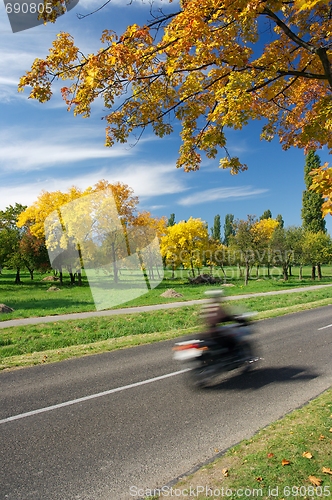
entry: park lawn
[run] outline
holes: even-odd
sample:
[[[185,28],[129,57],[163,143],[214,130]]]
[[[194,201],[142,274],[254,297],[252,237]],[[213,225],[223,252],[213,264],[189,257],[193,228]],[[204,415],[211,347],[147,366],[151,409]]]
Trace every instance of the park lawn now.
[[[35,274],[35,278],[32,282],[28,273],[22,273],[22,285],[14,285],[15,272],[4,270],[0,276],[0,301],[15,310],[11,313],[0,315],[0,321],[11,319],[66,314],[77,312],[95,311],[96,309],[87,280],[83,278],[83,286],[71,285],[66,277],[63,286],[56,282],[44,282],[40,280],[46,275]],[[298,280],[298,269],[293,267],[293,275],[286,283],[281,277],[279,268],[271,269],[272,278],[266,278],[267,273],[265,268],[260,268],[258,278],[254,277],[250,279],[248,286],[243,286],[243,279],[239,277],[237,268],[226,268],[227,278],[226,294],[230,296],[248,293],[254,293],[278,290],[289,290],[303,286],[309,286],[313,284],[332,284],[332,266],[323,266],[323,280],[312,281],[310,277],[311,270],[308,266],[303,269],[303,280]],[[129,302],[120,304],[114,308],[148,305],[202,299],[206,290],[221,287],[221,285],[189,285],[187,278],[188,272],[184,270],[176,271],[175,280],[171,276],[171,271],[166,271],[162,282],[157,287]],[[170,298],[161,297],[162,293],[168,289],[173,289],[177,292],[182,294],[182,297]],[[51,292],[47,290],[52,286],[58,287],[61,291]],[[213,274],[223,277],[221,270]],[[204,273],[210,269],[203,269]]]

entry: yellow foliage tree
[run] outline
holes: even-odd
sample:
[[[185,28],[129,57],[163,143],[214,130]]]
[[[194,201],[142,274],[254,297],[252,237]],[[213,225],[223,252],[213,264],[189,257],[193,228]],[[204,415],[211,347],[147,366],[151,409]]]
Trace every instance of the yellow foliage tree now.
[[[182,125],[182,141],[177,166],[189,170],[198,169],[201,162],[201,150],[211,159],[219,155],[219,148],[224,148],[224,156],[220,160],[220,168],[230,168],[232,174],[246,168],[237,157],[231,157],[226,148],[225,128],[240,129],[254,119],[265,119],[261,137],[269,141],[277,134],[284,149],[294,146],[308,150],[325,146],[332,151],[332,26],[330,1],[324,0],[236,0],[181,0],[172,12],[156,11],[154,19],[144,26],[130,25],[121,36],[107,29],[101,35],[102,46],[95,54],[83,55],[68,32],[58,34],[47,57],[35,60],[32,67],[20,80],[19,91],[28,86],[33,87],[29,96],[42,102],[51,99],[53,82],[59,79],[69,82],[62,89],[62,95],[69,109],[85,117],[90,116],[92,102],[102,95],[107,109],[106,145],[111,146],[116,142],[125,142],[135,129],[143,130],[150,124],[159,137],[172,133],[170,118],[175,117]],[[52,22],[56,19],[56,8],[49,17]],[[118,97],[123,97],[120,107]],[[57,0],[51,0],[52,4],[57,5]]]
[[[315,169],[309,174],[313,176],[312,183],[310,189],[316,192],[321,194],[325,200],[322,206],[322,213],[323,217],[328,214],[332,215],[332,169],[326,162],[321,168]]]
[[[84,255],[84,267],[98,268],[102,266],[106,268],[111,265],[114,276],[114,282],[118,281],[118,262],[127,257],[140,251],[142,255],[142,263],[148,257],[144,253],[144,249],[147,245],[151,254],[153,247],[157,253],[158,240],[153,244],[157,235],[161,235],[166,223],[164,219],[154,219],[149,212],[137,213],[138,198],[133,195],[133,190],[128,186],[119,182],[112,184],[105,180],[101,180],[96,185],[83,191],[73,187],[66,193],[59,192],[42,192],[34,204],[26,209],[19,217],[18,226],[27,225],[33,235],[45,238],[47,247],[54,267],[62,271],[62,267],[68,267],[73,282],[73,269],[82,267],[82,255]],[[148,263],[149,270],[153,265],[150,255]]]
[[[166,228],[166,235],[161,238],[161,253],[168,264],[172,265],[173,270],[181,264],[186,268],[191,270],[193,277],[195,276],[195,268],[202,267],[204,256],[204,251],[208,245],[208,230],[205,222],[200,219],[190,217],[189,221],[182,221]]]

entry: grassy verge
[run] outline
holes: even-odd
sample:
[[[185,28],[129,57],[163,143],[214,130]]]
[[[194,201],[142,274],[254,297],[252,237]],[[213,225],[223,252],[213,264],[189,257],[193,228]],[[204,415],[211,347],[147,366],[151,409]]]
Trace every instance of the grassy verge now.
[[[55,321],[41,324],[7,328],[0,331],[0,369],[5,369],[22,366],[28,366],[41,363],[59,361],[67,358],[103,352],[135,345],[174,338],[197,331],[201,328],[199,321],[199,306],[183,306],[182,308],[108,317],[94,317],[83,320]],[[255,297],[235,301],[238,309],[259,312],[255,319],[261,319],[285,314],[315,307],[323,306],[332,304],[331,292],[325,289],[278,296]],[[233,301],[228,303],[234,309],[236,305]]]
[[[82,287],[72,286],[67,281],[61,286],[57,283],[40,281],[44,276],[36,273],[33,282],[26,273],[22,273],[22,285],[14,285],[15,274],[5,269],[0,276],[0,303],[4,303],[14,309],[12,313],[0,314],[0,321],[11,319],[30,317],[40,317],[48,315],[66,314],[76,312],[94,311],[95,307],[90,289],[85,278]],[[323,280],[313,282],[310,278],[310,268],[304,268],[302,281],[298,280],[296,267],[293,271],[293,276],[286,282],[281,280],[279,274],[267,280],[264,268],[260,269],[260,275],[250,280],[248,286],[243,286],[243,279],[237,276],[238,269],[227,268],[228,275],[227,280],[227,294],[231,296],[246,293],[254,293],[278,290],[290,290],[314,284],[332,284],[332,267],[324,266],[323,271]],[[128,303],[119,305],[118,307],[127,307],[184,301],[203,298],[206,290],[214,286],[198,285],[189,285],[187,279],[187,271],[181,271],[173,280],[167,270],[164,280],[156,288]],[[183,297],[171,298],[165,298],[160,295],[170,288],[175,289]],[[51,285],[55,285],[61,290],[56,292],[48,292]],[[218,289],[221,285],[215,285]]]
[[[260,431],[251,440],[245,440],[215,460],[173,486],[174,497],[180,498],[206,500],[221,498],[238,499],[242,498],[277,499],[332,499],[332,388],[306,405]],[[162,498],[168,496],[160,494],[149,499]]]

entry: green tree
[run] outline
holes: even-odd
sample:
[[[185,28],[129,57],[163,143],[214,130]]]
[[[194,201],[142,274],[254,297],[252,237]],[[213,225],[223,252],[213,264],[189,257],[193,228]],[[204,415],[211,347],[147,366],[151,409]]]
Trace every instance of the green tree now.
[[[279,224],[279,227],[283,228],[284,226],[284,221],[281,214],[279,214],[276,216],[276,220]]]
[[[169,218],[167,222],[167,227],[170,227],[174,225],[175,223],[175,214],[173,213],[171,213]]]
[[[326,224],[322,212],[322,207],[324,200],[321,194],[315,192],[310,189],[313,181],[310,172],[320,167],[321,162],[319,157],[312,149],[306,157],[304,172],[304,178],[306,189],[303,193],[302,200],[302,209],[301,213],[302,219],[303,230],[315,233],[322,232],[326,232]],[[316,275],[316,265],[319,278],[321,278],[321,266],[319,262],[312,264],[312,279],[315,279]]]
[[[230,237],[235,235],[234,222],[234,215],[232,214],[226,214],[223,229],[224,233],[224,237],[223,244],[227,246],[229,245],[229,241]]]
[[[211,230],[212,235],[211,233],[213,239],[220,242],[221,240],[221,223],[220,216],[218,213],[214,218],[214,224],[212,229]]]
[[[265,210],[262,215],[261,214],[260,220],[272,218],[272,215],[271,210],[267,209],[269,210]]]
[[[312,184],[312,176],[309,174],[312,170],[320,167],[320,158],[312,149],[306,157],[304,172],[304,178],[306,189],[303,193],[302,200],[302,209],[301,213],[304,229],[313,232],[326,231],[325,219],[323,218],[322,211],[323,199],[321,194],[313,192],[310,188]]]
[[[20,243],[25,231],[26,230],[17,228],[17,222],[19,215],[27,208],[20,204],[16,203],[15,206],[9,205],[4,211],[0,211],[0,264],[16,269],[15,284],[21,284],[20,272],[21,268],[25,266],[25,264],[20,247]]]

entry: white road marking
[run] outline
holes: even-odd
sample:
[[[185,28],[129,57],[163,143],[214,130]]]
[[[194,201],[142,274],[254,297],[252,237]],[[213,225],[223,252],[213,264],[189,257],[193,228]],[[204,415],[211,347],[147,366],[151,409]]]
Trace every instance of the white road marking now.
[[[182,370],[138,382],[98,393],[79,398],[43,408],[20,414],[5,418],[0,420],[0,424],[6,423],[12,421],[22,419],[31,416],[50,411],[72,405],[83,402],[100,397],[123,391],[129,389],[144,385],[150,383],[167,378],[178,375],[189,370],[187,369]]]
[[[323,327],[317,329],[319,330],[322,330],[327,328],[332,327],[332,324],[330,324]]]

